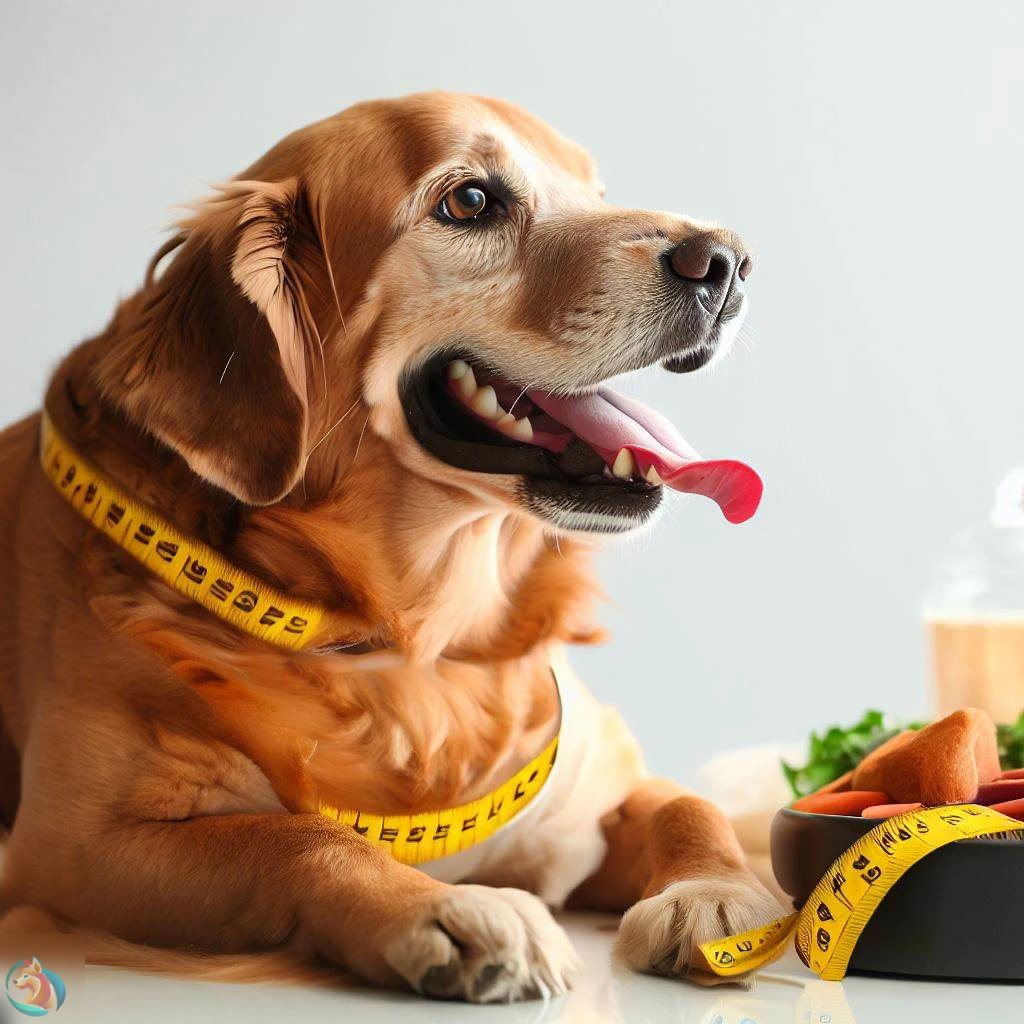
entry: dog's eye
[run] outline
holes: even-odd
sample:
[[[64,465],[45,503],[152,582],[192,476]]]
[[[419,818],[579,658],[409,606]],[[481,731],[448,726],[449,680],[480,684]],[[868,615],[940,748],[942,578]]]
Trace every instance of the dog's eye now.
[[[441,218],[450,222],[463,223],[481,219],[499,210],[499,202],[483,187],[479,183],[468,182],[453,188],[442,198],[437,211]]]

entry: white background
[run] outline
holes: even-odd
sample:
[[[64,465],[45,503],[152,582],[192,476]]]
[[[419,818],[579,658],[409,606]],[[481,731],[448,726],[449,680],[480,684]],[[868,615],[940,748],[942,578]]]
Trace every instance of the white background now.
[[[768,486],[762,512],[747,527],[729,527],[707,501],[680,499],[651,535],[604,558],[614,642],[574,659],[598,695],[619,705],[640,736],[655,770],[689,780],[706,755],[736,745],[801,737],[812,727],[855,717],[868,705],[911,716],[928,710],[928,674],[917,610],[932,566],[956,531],[985,515],[992,487],[1005,468],[1024,460],[1024,359],[1019,302],[1024,104],[1023,9],[1017,4],[757,2],[386,4],[302,3],[6,3],[0,43],[0,341],[7,365],[0,377],[0,414],[8,422],[37,406],[48,372],[65,349],[102,326],[118,297],[134,289],[178,204],[238,171],[289,130],[365,98],[440,86],[505,96],[534,110],[596,153],[613,203],[684,211],[740,229],[758,251],[746,345],[709,377],[683,377],[653,372],[636,384],[706,455],[742,457],[761,470]]]

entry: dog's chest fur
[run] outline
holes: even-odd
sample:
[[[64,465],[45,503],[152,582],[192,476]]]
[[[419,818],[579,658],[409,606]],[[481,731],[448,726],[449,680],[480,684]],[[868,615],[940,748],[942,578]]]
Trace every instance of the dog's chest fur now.
[[[490,702],[481,696],[480,670],[455,665],[437,674],[407,668],[375,672],[359,686],[345,689],[344,702],[326,701],[340,722],[330,731],[320,710],[297,714],[294,698],[282,703],[282,713],[291,708],[291,725],[304,721],[309,752],[305,766],[317,797],[337,806],[380,813],[414,813],[459,804],[490,791],[535,755],[558,729],[561,738],[556,768],[547,784],[519,818],[478,846],[423,866],[424,871],[446,881],[471,881],[526,887],[556,906],[598,866],[605,850],[600,818],[622,801],[643,771],[638,747],[615,712],[596,703],[562,661],[559,671],[564,707],[560,709],[547,656],[536,666],[517,664],[488,682],[495,692]],[[207,790],[199,814],[250,812],[254,807],[284,813],[293,808],[252,760],[237,767],[232,787]],[[507,688],[520,687],[520,700],[510,701]]]
[[[378,813],[415,813],[465,802],[489,792],[541,751],[559,729],[559,699],[546,649],[530,656],[492,664],[440,660],[429,665],[413,665],[388,652],[355,657],[338,655],[281,660],[270,665],[262,658],[229,674],[222,667],[190,675],[187,662],[170,662],[171,671],[203,699],[230,746],[248,757],[266,775],[282,804],[292,810],[312,810],[320,803]]]

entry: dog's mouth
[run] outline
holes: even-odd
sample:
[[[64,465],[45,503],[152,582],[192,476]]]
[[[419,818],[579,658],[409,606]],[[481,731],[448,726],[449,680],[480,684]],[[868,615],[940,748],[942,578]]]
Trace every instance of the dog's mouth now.
[[[648,518],[660,502],[664,485],[676,491],[706,495],[718,504],[727,520],[736,524],[750,518],[758,507],[763,487],[755,471],[740,461],[702,459],[664,415],[606,386],[565,396],[520,384],[484,362],[463,353],[436,358],[405,376],[401,391],[407,419],[416,439],[434,456],[451,465],[476,472],[519,475],[524,478],[523,497],[534,511],[576,527],[622,533]]]

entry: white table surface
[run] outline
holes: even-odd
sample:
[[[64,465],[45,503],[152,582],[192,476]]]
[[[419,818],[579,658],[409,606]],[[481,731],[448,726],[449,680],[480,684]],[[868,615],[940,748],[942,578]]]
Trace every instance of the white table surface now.
[[[104,1023],[221,1022],[337,1021],[367,1024],[394,1022],[445,1024],[485,1021],[489,1024],[549,1024],[556,1021],[577,1024],[848,1024],[886,1024],[890,1022],[978,1024],[1024,1021],[1024,985],[941,983],[850,976],[842,983],[817,982],[791,952],[748,992],[731,985],[705,989],[687,983],[637,975],[612,965],[610,956],[615,919],[596,915],[572,914],[561,918],[585,964],[570,994],[546,1004],[539,1002],[484,1007],[424,1000],[408,995],[363,989],[305,988],[282,985],[225,985],[148,976],[102,968],[88,968],[82,999],[69,999],[57,1020]]]

